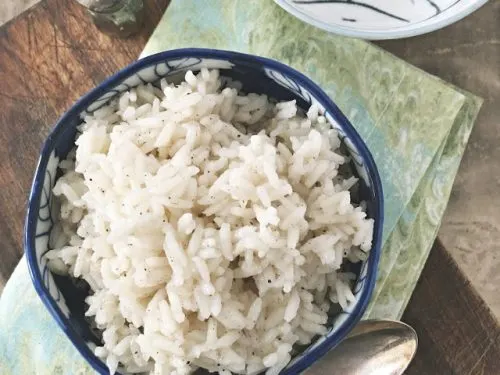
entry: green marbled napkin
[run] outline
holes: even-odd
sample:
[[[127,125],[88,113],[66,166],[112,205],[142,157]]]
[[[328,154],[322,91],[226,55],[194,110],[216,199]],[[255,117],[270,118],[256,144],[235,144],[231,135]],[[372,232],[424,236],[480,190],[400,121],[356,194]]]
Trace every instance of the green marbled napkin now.
[[[375,159],[382,179],[386,204],[384,232],[384,244],[376,290],[365,317],[398,318],[402,315],[434,241],[466,143],[482,101],[477,97],[459,90],[364,41],[336,36],[309,25],[291,16],[270,0],[173,0],[146,46],[141,57],[168,49],[188,47],[202,47],[231,50],[259,55],[279,60],[308,75],[327,92],[353,124],[367,144]]]

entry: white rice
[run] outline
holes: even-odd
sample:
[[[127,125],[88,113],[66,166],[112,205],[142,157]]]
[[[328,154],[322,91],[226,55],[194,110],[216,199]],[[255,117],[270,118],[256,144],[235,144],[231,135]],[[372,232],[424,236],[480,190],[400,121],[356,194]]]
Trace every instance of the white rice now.
[[[255,374],[267,369],[267,374],[277,374],[290,361],[294,344],[309,344],[314,337],[326,333],[327,312],[332,304],[340,303],[344,309],[353,298],[351,276],[340,272],[343,258],[358,262],[370,250],[373,224],[361,207],[352,204],[349,189],[357,180],[340,176],[337,168],[347,160],[339,151],[340,139],[314,105],[304,116],[300,114],[294,101],[272,104],[265,95],[243,94],[232,88],[220,89],[219,71],[205,69],[196,75],[189,71],[178,87],[161,80],[161,90],[149,84],[135,88],[83,119],[75,149],[60,166],[64,173],[52,191],[61,201],[59,229],[64,235],[63,244],[46,254],[53,272],[84,279],[91,287],[87,314],[102,333],[102,344],[94,353],[105,361],[112,375],[118,368],[125,373],[187,374],[200,367],[221,373]]]

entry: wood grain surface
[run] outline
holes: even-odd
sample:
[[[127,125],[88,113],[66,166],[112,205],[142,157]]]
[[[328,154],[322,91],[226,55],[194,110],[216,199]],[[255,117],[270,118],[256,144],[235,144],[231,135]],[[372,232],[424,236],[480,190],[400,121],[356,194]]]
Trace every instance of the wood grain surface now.
[[[470,281],[466,278],[439,239],[435,243],[419,281],[402,320],[415,328],[419,337],[419,345],[416,357],[407,371],[407,375],[500,375],[500,329],[497,321],[486,304],[471,286]]]
[[[147,1],[147,22],[141,34],[127,40],[113,38],[99,32],[81,7],[71,0],[46,0],[0,28],[0,210],[0,235],[3,240],[0,250],[0,290],[22,255],[22,232],[25,207],[33,173],[41,144],[56,120],[77,98],[111,74],[136,59],[169,1]],[[500,328],[488,308],[470,285],[444,247],[438,241],[433,250],[403,319],[415,327],[420,337],[420,347],[414,362],[407,372],[412,375],[500,375]]]

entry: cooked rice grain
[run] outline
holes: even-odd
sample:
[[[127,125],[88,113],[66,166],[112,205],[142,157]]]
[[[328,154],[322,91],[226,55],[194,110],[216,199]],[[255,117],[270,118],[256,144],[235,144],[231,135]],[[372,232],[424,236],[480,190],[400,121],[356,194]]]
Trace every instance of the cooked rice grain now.
[[[360,261],[370,249],[373,224],[362,208],[352,203],[349,190],[358,180],[340,176],[337,168],[348,160],[339,152],[340,139],[314,104],[304,116],[293,101],[274,104],[265,95],[245,94],[229,87],[222,89],[218,71],[202,69],[198,74],[186,73],[184,82],[176,86],[162,79],[158,88],[150,84],[138,86],[83,119],[75,150],[59,165],[64,173],[52,190],[61,202],[57,247],[45,255],[53,271],[86,280],[91,287],[87,313],[102,332],[102,346],[95,348],[96,355],[104,359],[112,374],[118,367],[129,373],[188,374],[198,367],[221,373],[255,374],[267,368],[267,374],[277,374],[289,362],[294,344],[308,344],[317,335],[325,334],[328,307],[339,302],[344,308],[353,300],[351,276],[340,273],[343,260]]]

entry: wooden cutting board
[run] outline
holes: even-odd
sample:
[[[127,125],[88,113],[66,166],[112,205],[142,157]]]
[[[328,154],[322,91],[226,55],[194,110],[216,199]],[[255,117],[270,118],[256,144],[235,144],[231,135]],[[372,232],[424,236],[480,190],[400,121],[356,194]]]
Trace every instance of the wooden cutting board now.
[[[5,283],[22,255],[22,232],[25,208],[32,177],[42,142],[57,119],[79,97],[107,77],[137,58],[167,5],[167,0],[147,1],[146,25],[140,34],[128,40],[112,38],[98,31],[85,12],[74,0],[45,0],[0,28],[0,237],[3,241],[0,251],[0,290]],[[418,353],[407,373],[417,375],[471,375],[475,374],[492,375],[500,374],[500,327],[484,303],[461,272],[445,248],[437,240],[403,319],[415,328],[421,340]],[[398,49],[397,45],[391,44],[391,49]]]

